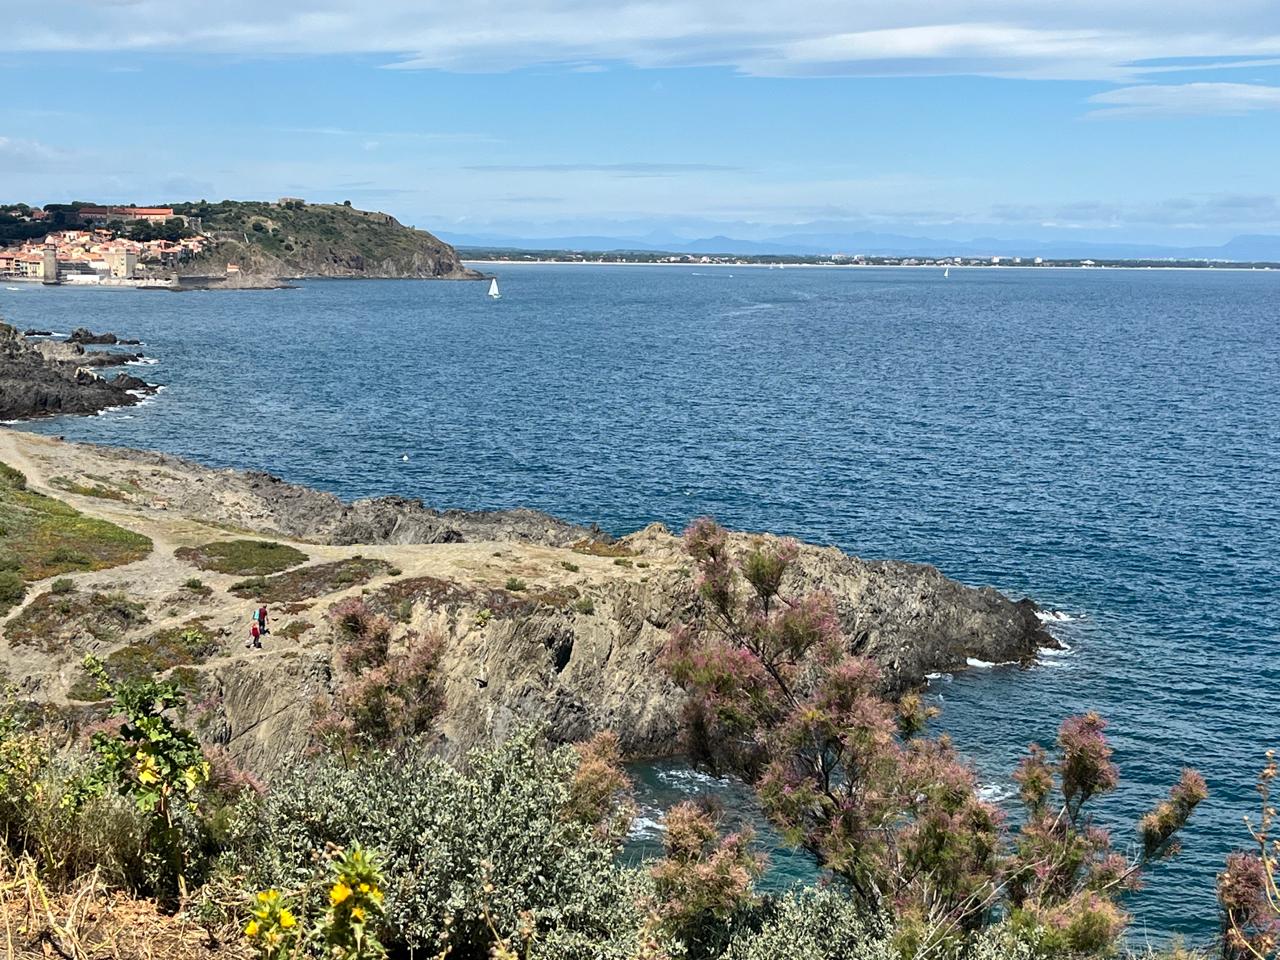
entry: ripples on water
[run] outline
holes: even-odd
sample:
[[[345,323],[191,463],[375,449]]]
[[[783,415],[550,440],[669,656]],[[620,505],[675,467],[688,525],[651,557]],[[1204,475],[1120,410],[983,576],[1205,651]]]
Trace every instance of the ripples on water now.
[[[143,408],[32,427],[81,439],[164,449],[215,464],[258,467],[348,496],[407,492],[441,507],[532,506],[623,532],[658,518],[675,527],[706,512],[733,526],[786,532],[862,554],[932,562],[957,579],[1030,596],[1075,618],[1051,624],[1072,649],[1032,670],[985,668],[932,684],[946,727],[973,757],[996,798],[1008,794],[1008,775],[1027,741],[1049,738],[1064,715],[1093,707],[1110,718],[1124,785],[1104,809],[1120,831],[1189,763],[1205,772],[1214,796],[1195,817],[1182,858],[1159,869],[1133,904],[1141,932],[1207,935],[1213,928],[1213,875],[1253,806],[1252,779],[1266,746],[1280,745],[1276,543],[1280,543],[1280,333],[1276,330],[1280,273],[973,270],[827,270],[501,266],[504,299],[492,304],[479,284],[315,282],[295,291],[187,294],[28,288],[0,299],[0,311],[19,326],[88,327],[142,337],[157,360],[144,374],[171,387]],[[679,795],[690,783],[662,784],[662,765],[641,771],[653,798]],[[781,854],[780,876],[803,875],[803,859]]]

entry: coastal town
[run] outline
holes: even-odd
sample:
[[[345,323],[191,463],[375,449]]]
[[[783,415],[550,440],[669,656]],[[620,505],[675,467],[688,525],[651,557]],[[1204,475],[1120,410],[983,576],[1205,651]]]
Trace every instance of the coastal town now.
[[[82,205],[44,209],[19,204],[0,208],[0,228],[10,237],[28,235],[28,239],[0,248],[0,279],[57,284],[148,287],[174,287],[179,267],[200,254],[210,242],[200,234],[195,218],[179,215],[171,208]]]

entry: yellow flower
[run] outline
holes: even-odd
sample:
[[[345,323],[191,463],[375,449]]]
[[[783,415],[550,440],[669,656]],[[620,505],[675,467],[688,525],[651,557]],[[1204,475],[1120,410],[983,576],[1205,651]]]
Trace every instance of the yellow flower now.
[[[287,909],[281,909],[279,916],[279,925],[286,929],[296,926],[296,920],[293,914]]]
[[[357,906],[352,909],[351,914],[354,919],[359,922],[363,922],[365,920],[366,914],[365,910],[361,906]]]
[[[359,886],[360,893],[368,894],[370,891],[370,885],[366,882],[362,882]]]
[[[351,888],[341,881],[335,884],[331,890],[330,897],[331,903],[336,906],[348,899],[352,894]]]
[[[139,782],[143,784],[151,784],[159,781],[158,775],[149,767],[145,767],[138,775]]]
[[[251,938],[257,936],[260,928],[257,920],[251,920],[246,926],[244,930],[245,935]]]

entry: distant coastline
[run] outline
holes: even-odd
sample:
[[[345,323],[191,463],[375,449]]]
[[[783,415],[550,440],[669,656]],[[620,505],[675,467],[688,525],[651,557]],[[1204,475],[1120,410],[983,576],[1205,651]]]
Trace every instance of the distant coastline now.
[[[939,261],[920,263],[883,262],[868,260],[864,262],[787,261],[746,259],[742,260],[718,260],[713,262],[617,259],[605,255],[597,259],[580,259],[548,257],[514,257],[508,258],[472,257],[463,252],[460,258],[463,264],[479,267],[496,267],[516,265],[561,264],[567,265],[600,266],[713,268],[788,269],[851,269],[886,268],[938,271],[947,269],[966,270],[1124,270],[1200,271],[1207,270],[1239,272],[1280,272],[1280,263],[1253,264],[1227,263],[1192,264],[1184,263],[1156,264],[1143,262],[1085,263],[1056,262],[1035,265],[1017,264],[954,263]]]

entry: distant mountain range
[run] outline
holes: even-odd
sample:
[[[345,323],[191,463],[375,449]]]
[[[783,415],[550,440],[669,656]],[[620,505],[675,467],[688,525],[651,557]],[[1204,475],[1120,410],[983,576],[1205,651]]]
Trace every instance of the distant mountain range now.
[[[1240,262],[1280,262],[1280,235],[1241,235],[1219,246],[1180,247],[1138,243],[1113,243],[1084,240],[1003,240],[992,238],[949,240],[862,231],[858,232],[789,233],[760,240],[746,240],[718,235],[698,240],[661,242],[653,237],[567,236],[536,238],[486,234],[439,233],[440,237],[458,248],[495,248],[529,250],[567,250],[598,252],[639,251],[702,254],[815,256],[839,253],[850,255],[928,257],[959,256],[985,257],[996,256],[1044,257],[1054,259],[1200,259]]]

